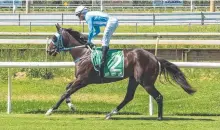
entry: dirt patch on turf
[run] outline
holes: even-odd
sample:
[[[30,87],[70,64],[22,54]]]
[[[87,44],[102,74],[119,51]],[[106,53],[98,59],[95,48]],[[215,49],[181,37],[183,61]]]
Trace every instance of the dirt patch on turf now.
[[[26,72],[18,72],[14,74],[14,78],[17,79],[25,79],[27,76]]]

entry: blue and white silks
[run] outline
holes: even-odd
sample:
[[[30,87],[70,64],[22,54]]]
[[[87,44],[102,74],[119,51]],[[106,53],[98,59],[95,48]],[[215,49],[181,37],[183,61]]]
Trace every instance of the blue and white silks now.
[[[91,40],[100,33],[100,28],[101,26],[105,26],[105,28],[102,41],[102,46],[109,46],[109,44],[111,37],[113,33],[117,27],[118,26],[118,22],[117,18],[112,17],[105,13],[97,11],[93,11],[86,13],[85,18],[85,19],[87,23],[89,28],[88,41],[90,44],[91,42]]]

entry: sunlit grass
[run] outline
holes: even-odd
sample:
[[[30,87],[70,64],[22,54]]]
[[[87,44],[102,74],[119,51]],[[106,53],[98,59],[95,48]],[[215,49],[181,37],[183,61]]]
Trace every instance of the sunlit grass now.
[[[26,129],[37,130],[63,130],[70,129],[91,130],[95,130],[93,129],[100,130],[132,130],[136,129],[140,130],[144,129],[163,130],[169,130],[173,129],[184,130],[197,130],[195,129],[204,130],[218,130],[220,126],[220,121],[218,117],[208,116],[209,117],[197,116],[168,116],[164,118],[164,121],[157,121],[155,116],[152,117],[140,115],[122,115],[116,116],[111,120],[104,120],[104,116],[98,115],[79,115],[75,114],[63,115],[61,114],[57,115],[53,115],[49,117],[45,117],[44,115],[32,114],[15,114],[9,115],[1,114],[0,117],[1,122],[0,123],[0,130],[22,130]]]
[[[193,87],[197,89],[197,93],[193,95],[189,95],[183,91],[180,87],[176,85],[172,85],[168,83],[163,84],[158,81],[155,85],[164,97],[164,115],[189,114],[195,113],[212,114],[219,114],[220,105],[218,105],[220,92],[218,88],[220,82],[218,79],[220,73],[218,69],[194,69],[192,72],[192,69],[184,69],[183,71],[188,78],[189,82]],[[65,87],[72,79],[65,80],[62,78],[57,77],[54,79],[49,80],[39,79],[33,79],[29,78],[25,79],[13,79],[12,85],[13,91],[12,90],[13,110],[15,112],[24,113],[32,109],[35,111],[39,109],[44,111],[56,103],[60,97],[65,91]],[[72,95],[72,101],[77,107],[81,111],[109,111],[118,105],[123,99],[125,95],[127,87],[128,79],[121,81],[109,84],[97,85],[90,85],[87,87],[80,90]],[[140,86],[139,86],[135,95],[135,98],[121,111],[128,112],[135,112],[143,114],[147,113],[148,107],[148,93]],[[0,82],[0,99],[0,111],[2,112],[6,111],[7,89],[7,81]],[[64,102],[59,110],[68,110],[68,109]],[[155,112],[157,109],[155,106]],[[163,79],[160,80],[164,81]]]
[[[117,28],[116,32],[123,32],[130,33],[128,32],[135,33],[137,29],[137,32],[219,32],[220,30],[220,25],[179,25],[167,25],[151,26],[147,25],[149,26],[138,25],[134,24],[135,25],[121,25]],[[56,32],[56,27],[54,26],[31,26],[31,28],[28,26],[0,26],[0,32],[41,32]],[[71,28],[78,31],[83,32],[88,32],[88,28],[86,24],[84,24],[84,30],[83,28],[83,24],[79,25],[60,25],[65,28]],[[103,32],[104,28],[103,26],[101,29],[101,32]]]

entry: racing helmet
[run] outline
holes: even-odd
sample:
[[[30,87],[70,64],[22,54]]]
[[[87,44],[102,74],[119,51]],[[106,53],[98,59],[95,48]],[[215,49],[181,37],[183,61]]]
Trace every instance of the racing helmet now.
[[[78,16],[79,16],[79,14],[83,13],[83,14],[88,12],[88,9],[84,6],[78,6],[75,10],[75,15]]]

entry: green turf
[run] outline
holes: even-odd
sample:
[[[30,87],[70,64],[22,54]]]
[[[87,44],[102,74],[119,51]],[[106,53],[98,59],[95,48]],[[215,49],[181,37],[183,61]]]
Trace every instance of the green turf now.
[[[168,26],[170,25],[150,26],[138,25],[134,24],[133,26],[124,25],[120,25],[117,29],[116,32],[131,32],[133,33],[137,31],[138,32],[219,32],[220,30],[220,25],[198,25],[176,25]],[[28,31],[36,32],[55,32],[56,30],[55,26],[31,26],[31,28],[28,26],[0,26],[0,32],[30,32]],[[84,29],[83,28],[83,24],[82,24],[78,26],[74,25],[67,25],[61,26],[65,28],[71,28],[75,30],[83,32],[83,29],[84,31],[84,32],[88,32],[88,28],[86,24],[84,25]],[[102,26],[102,33],[104,28]]]
[[[91,85],[79,91],[72,96],[72,102],[77,108],[75,113],[71,112],[64,102],[61,106],[55,113],[48,117],[44,116],[45,112],[53,105],[54,105],[64,91],[66,84],[72,80],[69,78],[61,78],[57,77],[51,80],[45,80],[36,78],[28,79],[13,79],[12,86],[13,86],[12,101],[12,114],[10,115],[5,114],[6,112],[7,86],[7,82],[1,82],[0,85],[0,121],[0,130],[21,130],[25,129],[38,130],[58,130],[63,129],[100,130],[116,130],[114,129],[123,130],[143,129],[166,130],[174,129],[183,130],[193,130],[197,129],[202,130],[218,130],[220,126],[219,110],[220,108],[219,102],[220,96],[219,86],[220,82],[218,79],[220,70],[188,69],[183,71],[188,77],[189,82],[197,89],[197,93],[192,96],[185,93],[180,87],[167,84],[156,83],[157,88],[164,95],[164,121],[156,121],[157,110],[157,106],[154,101],[154,116],[152,117],[148,116],[148,95],[140,85],[138,88],[134,100],[133,100],[119,112],[119,115],[113,116],[111,120],[104,120],[106,114],[118,105],[125,95],[127,80],[122,81],[110,84],[100,85]]]
[[[188,69],[183,71],[188,77],[189,82],[197,89],[197,93],[192,96],[185,93],[180,87],[171,85],[169,83],[163,84],[157,82],[156,85],[158,89],[164,96],[164,121],[156,121],[157,111],[157,106],[154,100],[154,116],[152,117],[148,116],[148,95],[143,88],[139,86],[133,100],[119,112],[119,115],[113,116],[111,120],[105,120],[105,115],[118,105],[125,95],[127,80],[103,85],[91,85],[79,91],[72,96],[72,101],[76,108],[76,112],[71,112],[65,103],[61,104],[60,108],[49,117],[44,116],[45,112],[53,105],[54,105],[64,91],[66,84],[72,80],[69,78],[57,78],[50,80],[36,79],[38,78],[28,79],[13,79],[12,108],[12,114],[10,115],[5,114],[6,112],[7,86],[7,82],[0,82],[0,129],[3,130],[21,130],[25,129],[38,130],[59,130],[63,129],[100,130],[131,130],[135,129],[140,130],[144,129],[165,130],[175,129],[182,130],[193,130],[197,129],[202,130],[218,130],[220,126],[219,97],[220,93],[219,88],[220,81],[218,79],[220,70]]]
[[[219,111],[220,107],[219,102],[220,98],[219,96],[220,92],[218,87],[220,82],[218,79],[219,75],[219,70],[217,69],[208,70],[200,69],[184,69],[184,72],[188,77],[189,82],[199,91],[195,95],[191,96],[184,92],[179,86],[175,86],[168,83],[164,84],[157,82],[156,85],[158,89],[164,97],[164,114],[167,115],[220,115]],[[45,113],[47,109],[54,105],[64,91],[66,85],[70,82],[72,77],[61,77],[57,74],[54,79],[47,80],[36,78],[28,79],[30,78],[22,79],[14,79],[12,84],[13,88],[12,98],[13,108],[13,113]],[[125,80],[118,82],[109,84],[99,85],[90,85],[87,87],[80,90],[72,96],[72,102],[76,105],[78,112],[87,113],[91,113],[102,112],[99,114],[104,114],[110,111],[118,105],[122,100],[126,92],[127,80]],[[139,85],[134,100],[125,107],[121,112],[145,115],[148,114],[148,95],[144,89]],[[1,93],[0,91],[0,112],[6,112],[7,86],[7,81],[3,81],[0,84]],[[61,106],[60,111],[69,111],[65,103],[64,102]],[[157,114],[157,109],[155,106],[154,110]]]
[[[164,118],[164,121],[159,121],[155,120],[155,117],[143,116],[144,115],[132,116],[123,116],[125,115],[116,116],[110,120],[104,120],[104,116],[96,115],[77,115],[73,114],[67,115],[53,115],[49,117],[43,115],[15,114],[10,115],[2,114],[0,116],[1,123],[0,121],[0,130],[22,130],[26,129],[37,130],[65,130],[69,129],[92,130],[142,130],[146,129],[149,130],[188,130],[218,130],[220,126],[220,118],[211,116],[210,117],[194,116],[168,116]]]

